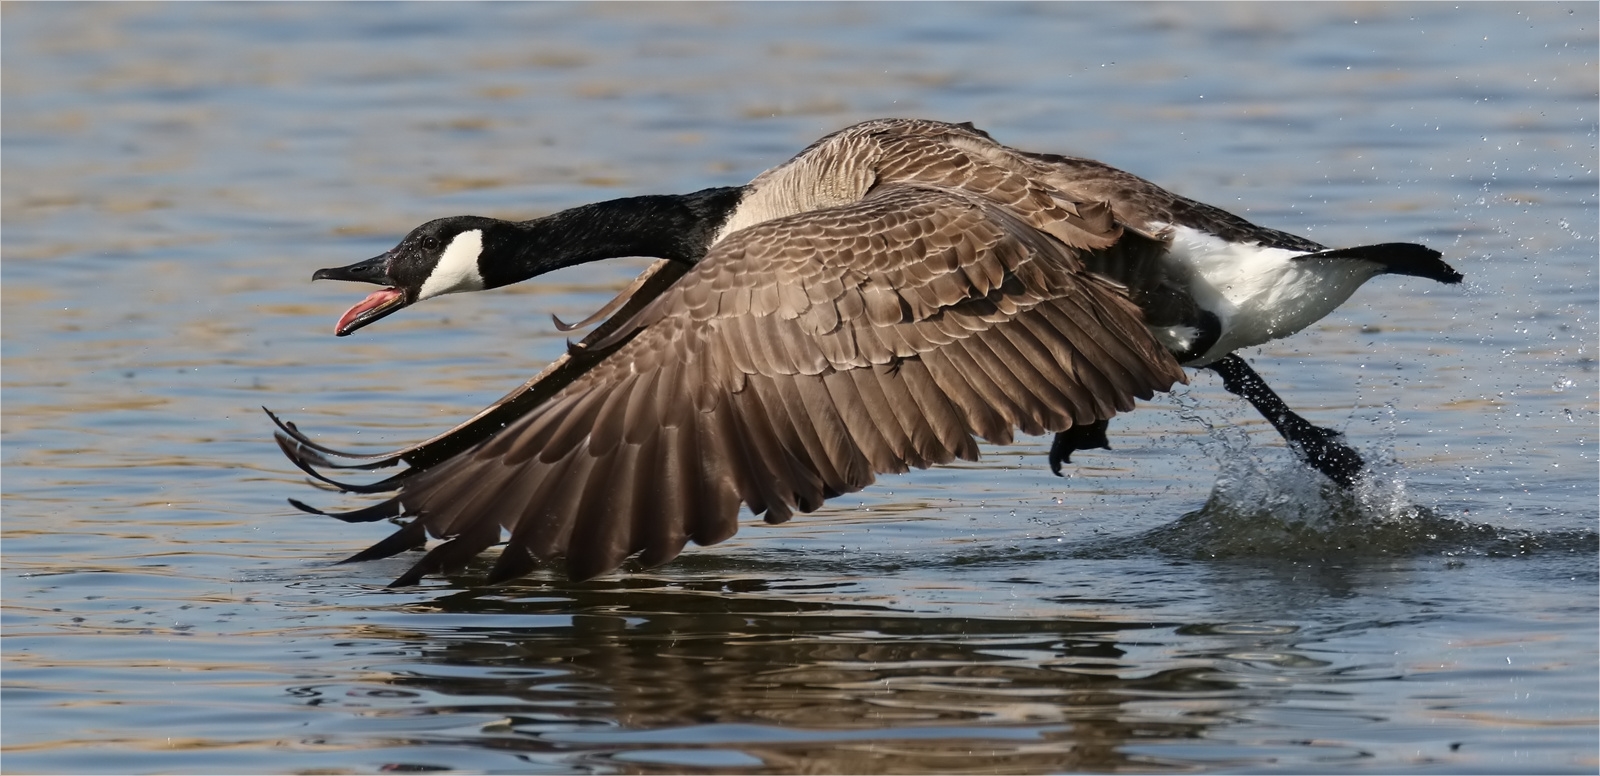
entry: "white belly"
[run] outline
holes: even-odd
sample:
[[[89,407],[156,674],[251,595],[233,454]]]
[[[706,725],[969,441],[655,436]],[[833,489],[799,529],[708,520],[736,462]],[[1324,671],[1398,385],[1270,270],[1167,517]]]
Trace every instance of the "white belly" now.
[[[1294,259],[1305,252],[1225,241],[1208,233],[1187,227],[1171,226],[1173,245],[1167,257],[1171,277],[1187,279],[1190,293],[1201,307],[1218,316],[1222,333],[1214,346],[1190,364],[1205,364],[1235,350],[1256,345],[1293,334],[1328,315],[1382,268],[1377,262],[1348,259]]]

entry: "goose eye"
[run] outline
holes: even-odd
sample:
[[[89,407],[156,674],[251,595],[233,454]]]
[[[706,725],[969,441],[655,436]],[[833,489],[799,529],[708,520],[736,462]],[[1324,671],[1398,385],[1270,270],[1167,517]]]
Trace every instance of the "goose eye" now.
[[[427,250],[437,250],[440,244],[438,238],[430,235],[431,236],[425,236],[422,240],[422,246]]]

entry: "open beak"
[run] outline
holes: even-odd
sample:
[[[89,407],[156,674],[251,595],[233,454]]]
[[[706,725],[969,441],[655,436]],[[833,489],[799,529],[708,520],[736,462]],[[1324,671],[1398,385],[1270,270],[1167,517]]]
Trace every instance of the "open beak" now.
[[[365,282],[387,286],[381,290],[374,292],[345,312],[336,323],[335,336],[345,336],[410,304],[405,291],[389,277],[386,270],[390,257],[385,254],[344,267],[319,269],[313,275],[313,280],[326,279]]]

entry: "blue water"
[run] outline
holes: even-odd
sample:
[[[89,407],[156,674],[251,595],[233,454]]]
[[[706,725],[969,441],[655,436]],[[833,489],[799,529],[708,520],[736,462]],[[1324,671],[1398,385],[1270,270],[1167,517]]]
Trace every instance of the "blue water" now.
[[[4,602],[0,750],[7,772],[715,771],[720,772],[1148,771],[1593,772],[1600,767],[1596,317],[1597,4],[1012,5],[976,4],[555,5],[419,4],[8,4],[0,13],[0,203]],[[1310,421],[1344,430],[1378,475],[1347,496],[1297,466],[1268,426],[1207,375],[1115,422],[1111,450],[1080,454],[1065,480],[1049,476],[1043,438],[985,450],[984,461],[896,477],[780,527],[749,522],[735,539],[655,568],[574,584],[546,571],[498,588],[477,585],[486,565],[408,590],[384,589],[409,561],[332,565],[391,530],[297,514],[284,499],[353,507],[361,500],[313,490],[272,444],[265,404],[337,447],[395,448],[449,427],[526,379],[564,348],[547,316],[584,317],[647,264],[637,259],[579,268],[495,292],[430,300],[345,339],[330,331],[362,289],[308,281],[311,271],[376,255],[421,221],[463,212],[523,219],[609,197],[738,184],[840,126],[886,114],[972,121],[1011,146],[1097,157],[1267,225],[1332,244],[1425,241],[1468,276],[1462,287],[1380,277],[1311,330],[1243,354]]]

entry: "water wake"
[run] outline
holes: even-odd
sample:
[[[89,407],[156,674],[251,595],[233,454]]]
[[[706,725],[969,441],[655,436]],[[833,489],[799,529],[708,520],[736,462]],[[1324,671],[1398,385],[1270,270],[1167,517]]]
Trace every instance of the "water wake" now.
[[[1168,554],[1197,559],[1254,557],[1299,560],[1326,560],[1433,555],[1490,557],[1519,556],[1548,551],[1600,551],[1600,535],[1593,531],[1525,531],[1472,522],[1421,504],[1409,490],[1407,473],[1394,461],[1374,460],[1367,475],[1352,489],[1342,489],[1293,459],[1267,464],[1247,454],[1228,456],[1204,507],[1140,536],[1136,542]]]

